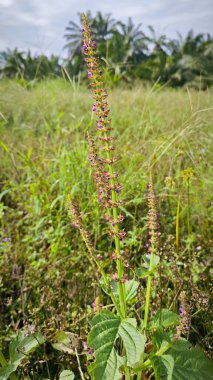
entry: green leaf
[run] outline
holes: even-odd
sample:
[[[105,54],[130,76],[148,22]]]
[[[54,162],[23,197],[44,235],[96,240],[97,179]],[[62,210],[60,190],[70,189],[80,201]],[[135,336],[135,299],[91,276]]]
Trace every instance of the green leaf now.
[[[126,300],[129,301],[130,301],[135,298],[137,294],[137,290],[139,286],[139,282],[138,282],[134,280],[130,280],[125,283],[126,293]],[[118,283],[115,281],[111,281],[110,283],[112,292],[113,292],[116,297],[118,297]],[[101,285],[104,291],[109,295],[109,291],[107,290],[105,285],[104,284],[102,279],[101,281]]]
[[[198,348],[193,348],[183,351],[177,351],[173,348],[168,350],[168,354],[174,358],[174,368],[172,378],[172,380],[213,380],[213,363],[209,359],[205,357],[204,353]]]
[[[24,336],[24,333],[20,332],[16,338],[11,341],[9,348],[10,362],[13,363],[20,363],[22,359],[39,345],[44,343],[44,339],[42,335],[40,333],[36,333],[32,335],[28,336]]]
[[[12,340],[9,346],[9,355],[10,359],[8,364],[2,368],[0,370],[0,380],[4,380],[8,379],[11,374],[16,370],[23,359],[39,345],[44,343],[44,339],[42,335],[39,333],[34,334],[30,336],[25,336],[23,332],[20,332],[17,336],[17,337]]]
[[[151,360],[154,369],[156,380],[161,380],[162,378],[166,380],[213,380],[213,364],[203,353],[199,348],[187,348],[190,344],[184,338],[180,343],[176,342],[172,347],[168,349],[165,355],[152,357]]]
[[[135,272],[137,277],[139,278],[143,278],[149,275],[154,275],[156,271],[156,269],[160,260],[159,256],[155,255],[154,256],[154,261],[153,266],[154,268],[151,272],[150,269],[150,255],[147,255],[145,258],[145,262],[142,267],[137,268]]]
[[[13,372],[15,372],[17,368],[16,364],[8,364],[8,365],[0,369],[0,380],[7,380]]]
[[[140,268],[136,268],[135,272],[137,277],[139,278],[143,278],[149,275],[150,272],[147,268],[143,267],[138,267]]]
[[[156,351],[160,351],[158,350],[162,349],[170,344],[172,340],[173,336],[173,334],[169,332],[166,332],[156,331],[153,335],[154,350]]]
[[[158,256],[154,254],[154,261],[153,265],[155,269],[156,268],[160,260],[159,256]],[[150,267],[150,255],[146,255],[145,258],[146,266],[149,267]]]
[[[128,318],[121,323],[119,327],[118,334],[122,339],[124,343],[126,350],[127,364],[128,366],[132,366],[140,360],[141,356],[141,355],[144,351],[145,341],[145,336],[140,334],[140,333],[136,328],[136,320],[132,318]]]
[[[126,291],[126,300],[129,301],[130,301],[135,298],[137,294],[137,290],[139,286],[139,282],[138,282],[134,280],[130,280],[125,283]]]
[[[107,380],[111,379],[116,380],[120,379],[123,375],[119,372],[119,368],[126,363],[130,366],[139,361],[144,350],[145,339],[136,328],[136,319],[130,319],[121,320],[120,317],[115,315],[108,311],[105,311],[95,316],[91,322],[92,327],[88,341],[89,346],[95,350],[95,362],[90,367],[90,372],[93,376],[95,380]],[[122,339],[126,350],[126,357],[119,356],[115,350],[115,342],[118,337]]]
[[[91,322],[92,328],[88,338],[88,343],[91,348],[95,349],[95,355],[96,361],[89,367],[90,373],[94,374],[94,379],[101,380],[101,379],[105,380],[112,379],[118,380],[121,378],[121,374],[119,372],[119,364],[120,366],[119,358],[114,348],[114,343],[116,339],[118,331],[119,326],[121,322],[120,318],[116,316],[109,312],[104,312],[95,316]]]
[[[60,375],[59,380],[74,380],[74,376],[75,377],[73,372],[69,370],[63,370]]]
[[[172,350],[177,351],[185,351],[191,348],[191,343],[184,338],[180,338],[174,343],[176,344],[172,345]]]
[[[163,349],[170,344],[171,344],[171,347],[176,351],[184,351],[190,348],[192,344],[185,339],[183,337],[176,341],[174,341],[174,334],[171,332],[166,332],[156,331],[153,335],[154,350],[155,352]]]
[[[161,326],[165,328],[172,326],[178,325],[180,319],[179,315],[171,311],[166,309],[162,309],[161,311],[158,311],[149,324],[149,329],[156,329]]]
[[[75,354],[75,349],[81,349],[81,342],[77,334],[65,331],[59,331],[55,336],[55,338],[56,342],[52,344],[53,347],[58,350],[69,354]]]
[[[153,367],[155,375],[156,380],[163,380],[161,379],[168,380],[173,380],[172,374],[173,376],[174,362],[174,358],[170,355],[163,355],[159,357],[153,357],[151,360]]]

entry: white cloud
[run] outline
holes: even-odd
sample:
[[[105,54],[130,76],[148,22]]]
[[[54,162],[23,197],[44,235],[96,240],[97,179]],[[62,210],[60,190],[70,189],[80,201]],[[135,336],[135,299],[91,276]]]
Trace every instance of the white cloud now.
[[[0,6],[6,7],[10,7],[13,3],[13,0],[0,0]]]

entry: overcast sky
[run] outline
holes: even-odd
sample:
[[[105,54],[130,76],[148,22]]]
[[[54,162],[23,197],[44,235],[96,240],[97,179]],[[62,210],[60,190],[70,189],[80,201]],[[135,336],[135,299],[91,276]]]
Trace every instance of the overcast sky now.
[[[175,37],[178,30],[184,37],[191,28],[195,33],[206,32],[213,34],[213,0],[103,0],[92,0],[88,1],[84,0],[0,0],[0,51],[10,48],[16,47],[25,51],[29,49],[34,53],[43,53],[48,55],[52,53],[65,55],[63,48],[65,41],[63,37],[66,27],[70,20],[78,22],[79,18],[76,13],[91,10],[93,15],[98,11],[105,13],[111,13],[114,18],[126,22],[128,17],[132,17],[135,24],[142,23],[145,32],[148,25],[153,25],[158,35],[163,33],[170,37]]]

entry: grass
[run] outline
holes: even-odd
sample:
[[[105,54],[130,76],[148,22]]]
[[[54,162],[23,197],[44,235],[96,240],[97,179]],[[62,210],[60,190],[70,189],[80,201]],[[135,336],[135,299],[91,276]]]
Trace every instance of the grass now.
[[[70,192],[78,201],[84,214],[85,223],[91,234],[97,248],[100,252],[110,252],[111,247],[99,239],[107,231],[105,223],[100,222],[96,191],[92,182],[86,139],[86,131],[94,126],[88,90],[85,86],[75,86],[61,79],[40,82],[27,89],[14,81],[1,81],[0,88],[1,143],[0,150],[1,173],[0,178],[1,221],[0,258],[0,293],[3,301],[0,312],[0,332],[2,345],[6,337],[15,329],[34,324],[36,328],[43,331],[51,339],[57,329],[73,330],[85,336],[87,329],[87,313],[91,313],[91,301],[98,295],[97,278],[88,263],[85,248],[76,230],[72,229],[66,210],[66,197]],[[152,168],[154,181],[157,194],[161,237],[162,256],[167,258],[166,270],[163,277],[164,291],[168,296],[168,308],[181,288],[187,291],[195,311],[197,301],[192,299],[192,292],[199,291],[208,296],[211,248],[210,222],[212,207],[212,179],[211,175],[212,163],[211,145],[212,137],[213,91],[198,92],[186,89],[174,90],[156,86],[152,88],[137,84],[132,88],[119,87],[111,91],[109,100],[118,154],[121,158],[117,165],[117,170],[120,174],[120,181],[123,185],[122,196],[124,201],[123,212],[126,216],[125,227],[130,232],[125,244],[132,264],[141,262],[146,251],[147,231],[146,204],[148,171]],[[210,325],[209,318],[204,309],[197,306],[199,311],[194,320],[192,339],[208,350]],[[76,328],[79,317],[81,321],[80,330]],[[153,313],[156,306],[153,301]]]

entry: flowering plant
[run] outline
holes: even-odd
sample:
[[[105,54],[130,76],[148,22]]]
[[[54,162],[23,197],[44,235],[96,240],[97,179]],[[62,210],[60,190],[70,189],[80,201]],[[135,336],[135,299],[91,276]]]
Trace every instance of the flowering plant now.
[[[151,320],[150,317],[150,309],[151,291],[154,285],[153,279],[157,277],[160,258],[158,254],[158,220],[156,200],[152,177],[150,173],[148,188],[148,251],[145,257],[144,265],[131,271],[130,277],[129,262],[122,244],[127,234],[120,226],[124,218],[119,209],[122,201],[118,199],[121,188],[117,174],[114,169],[114,165],[117,159],[113,154],[114,149],[109,104],[99,60],[96,54],[96,45],[92,38],[91,32],[85,15],[83,15],[83,47],[93,99],[92,110],[96,116],[96,126],[98,137],[94,138],[88,134],[88,140],[90,153],[89,157],[93,171],[93,176],[97,189],[99,203],[103,211],[103,215],[109,226],[109,235],[114,241],[114,250],[111,255],[113,273],[106,272],[102,257],[97,253],[85,228],[79,210],[70,196],[68,202],[68,210],[74,226],[78,228],[87,247],[89,260],[96,265],[100,274],[100,285],[103,290],[112,300],[113,307],[104,310],[98,299],[94,303],[95,315],[91,322],[91,328],[88,338],[88,346],[90,350],[90,360],[89,373],[93,380],[144,379],[150,378],[170,380],[201,379],[199,380],[210,378],[210,363],[197,348],[191,348],[191,344],[182,335],[188,335],[190,324],[190,309],[185,298],[185,292],[181,293],[180,315],[170,310],[160,308]],[[145,301],[142,307],[136,307],[135,302],[141,279],[146,280],[146,288]]]

